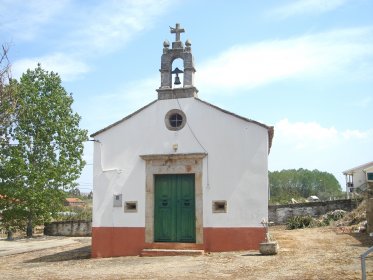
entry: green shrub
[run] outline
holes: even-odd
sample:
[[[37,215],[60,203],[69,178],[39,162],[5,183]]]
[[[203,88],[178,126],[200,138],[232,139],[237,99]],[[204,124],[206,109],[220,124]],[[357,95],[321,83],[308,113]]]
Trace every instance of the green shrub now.
[[[301,228],[312,227],[314,222],[314,220],[311,216],[307,215],[308,216],[295,216],[288,219],[286,226],[286,228],[290,230],[293,229],[297,229]]]
[[[347,211],[341,210],[335,210],[330,212],[329,211],[326,215],[326,218],[330,221],[335,221],[339,220],[345,216],[346,212]]]
[[[327,226],[331,224],[332,222],[337,221],[341,219],[346,215],[346,211],[342,210],[336,210],[328,212],[324,215],[323,215],[317,220],[315,220],[315,226]]]
[[[89,207],[75,207],[69,208],[67,206],[64,212],[59,212],[55,218],[55,221],[75,221],[79,220],[92,221],[92,209]]]
[[[318,227],[328,226],[330,225],[332,221],[337,221],[344,217],[346,215],[346,211],[342,210],[335,210],[330,212],[329,212],[322,216],[318,218],[314,218],[308,215],[302,216],[295,216],[291,218],[288,219],[286,226],[287,229],[297,229],[301,228]]]

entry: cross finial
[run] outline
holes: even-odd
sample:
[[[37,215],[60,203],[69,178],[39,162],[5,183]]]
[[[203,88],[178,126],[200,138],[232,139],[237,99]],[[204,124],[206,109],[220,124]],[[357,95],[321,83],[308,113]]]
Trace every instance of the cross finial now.
[[[180,42],[180,33],[184,33],[186,31],[182,28],[180,28],[180,24],[178,23],[177,22],[175,28],[171,27],[170,26],[171,31],[169,32],[177,34],[176,35],[176,40],[174,41],[179,42]]]

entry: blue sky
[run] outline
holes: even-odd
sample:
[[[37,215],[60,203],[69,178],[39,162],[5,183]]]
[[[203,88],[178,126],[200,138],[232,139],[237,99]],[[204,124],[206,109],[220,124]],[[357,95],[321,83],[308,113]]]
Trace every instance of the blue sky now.
[[[16,79],[29,68],[34,69],[39,61],[45,69],[60,73],[66,91],[74,93],[74,108],[82,117],[81,126],[92,133],[128,115],[156,98],[156,90],[160,85],[160,60],[164,40],[174,41],[174,35],[169,33],[169,27],[179,22],[186,32],[181,35],[182,40],[191,39],[196,68],[196,84],[200,98],[230,111],[275,127],[275,136],[269,159],[270,171],[294,168],[317,169],[333,173],[344,187],[342,171],[373,160],[373,0],[306,0],[282,1],[170,0],[96,1],[42,0],[38,1],[0,0],[0,42],[9,44],[13,75]],[[92,187],[92,142],[87,142],[84,156],[88,164],[78,182],[82,191],[89,191]]]

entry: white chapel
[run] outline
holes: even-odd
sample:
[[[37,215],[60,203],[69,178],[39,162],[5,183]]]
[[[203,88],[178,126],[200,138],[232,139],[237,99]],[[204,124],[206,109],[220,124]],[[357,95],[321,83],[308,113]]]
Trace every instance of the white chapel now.
[[[194,84],[195,67],[190,40],[182,42],[180,38],[184,30],[177,24],[170,32],[175,35],[175,41],[170,45],[167,40],[163,44],[163,53],[161,59],[161,80],[157,99],[128,116],[92,134],[94,145],[92,251],[92,257],[105,257],[138,255],[157,248],[178,249],[182,248],[203,250],[209,252],[259,249],[259,243],[265,239],[265,230],[260,222],[268,217],[268,157],[274,132],[272,127],[227,111],[198,98],[198,91]],[[181,59],[183,67],[179,68],[173,66],[175,59]]]

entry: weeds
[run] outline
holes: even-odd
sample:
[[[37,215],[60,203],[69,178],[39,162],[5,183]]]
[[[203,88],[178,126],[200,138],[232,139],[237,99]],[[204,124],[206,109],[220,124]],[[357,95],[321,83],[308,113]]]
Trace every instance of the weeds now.
[[[288,219],[287,223],[286,228],[290,230],[292,229],[296,229],[309,227],[313,219],[311,216],[307,215],[308,216],[295,216]]]
[[[319,218],[319,219],[311,217],[310,215],[300,216],[296,216],[292,217],[287,221],[286,228],[290,230],[303,228],[318,227],[327,226],[331,224],[332,222],[337,221],[341,219],[345,216],[346,212],[347,211],[341,210],[336,210],[327,213]]]

